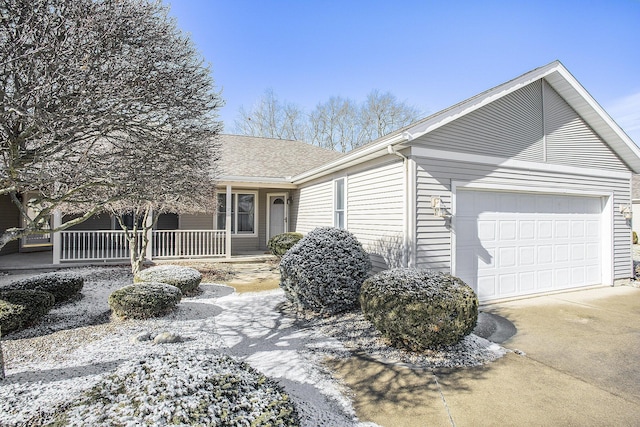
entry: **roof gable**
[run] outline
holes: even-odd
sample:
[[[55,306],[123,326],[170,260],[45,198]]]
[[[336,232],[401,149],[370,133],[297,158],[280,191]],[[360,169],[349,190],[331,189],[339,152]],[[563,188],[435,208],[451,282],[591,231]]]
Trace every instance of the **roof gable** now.
[[[626,134],[558,60],[531,71],[434,114],[350,152],[341,158],[294,177],[294,182],[303,182],[333,171],[365,161],[373,157],[385,155],[389,146],[403,145],[461,118],[514,92],[542,79],[553,89],[612,150],[633,172],[640,173],[640,150]]]

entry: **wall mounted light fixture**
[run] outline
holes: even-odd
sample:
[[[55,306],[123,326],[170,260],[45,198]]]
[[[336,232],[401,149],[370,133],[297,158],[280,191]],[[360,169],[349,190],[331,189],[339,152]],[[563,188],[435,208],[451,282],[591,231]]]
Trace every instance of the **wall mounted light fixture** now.
[[[446,218],[449,217],[445,206],[440,197],[434,196],[431,199],[431,206],[434,210],[434,216],[442,218]]]
[[[631,205],[620,205],[619,208],[620,212],[623,216],[624,218],[628,220],[632,219],[633,214]]]

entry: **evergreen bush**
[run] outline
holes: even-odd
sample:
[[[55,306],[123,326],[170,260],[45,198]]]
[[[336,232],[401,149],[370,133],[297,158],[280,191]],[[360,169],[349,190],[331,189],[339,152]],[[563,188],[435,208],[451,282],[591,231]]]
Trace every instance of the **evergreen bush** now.
[[[111,293],[108,299],[109,306],[118,317],[126,319],[143,319],[162,316],[174,309],[181,299],[182,293],[177,287],[163,283],[151,282],[147,283],[137,283],[132,285],[126,286]]]
[[[385,337],[389,339],[393,346],[414,351],[421,351],[455,344],[472,332],[476,325],[478,314],[478,299],[473,290],[460,279],[445,273],[428,270],[400,269],[392,269],[380,273],[366,280],[361,288],[360,301],[363,313]]]
[[[270,251],[274,255],[279,256],[283,256],[286,252],[303,238],[303,236],[301,233],[293,232],[288,232],[286,233],[279,234],[270,238],[267,245]]]
[[[283,289],[287,298],[299,308],[327,314],[334,314],[354,308],[357,304],[361,285],[366,278],[371,267],[370,258],[353,234],[343,229],[328,227],[314,229],[283,255],[280,263],[281,281],[280,285]]]
[[[202,279],[202,274],[196,269],[188,267],[172,265],[159,265],[142,270],[134,276],[134,283],[143,282],[157,282],[172,285],[180,289],[184,295],[188,295],[194,292],[198,287]]]
[[[46,292],[53,294],[56,303],[60,303],[68,300],[78,294],[82,289],[84,285],[84,278],[78,274],[73,272],[50,272],[15,281],[3,287],[3,290],[34,290]]]
[[[32,290],[4,290],[0,292],[0,329],[3,334],[23,329],[31,325],[48,313],[55,303],[55,297],[50,293],[42,291]]]

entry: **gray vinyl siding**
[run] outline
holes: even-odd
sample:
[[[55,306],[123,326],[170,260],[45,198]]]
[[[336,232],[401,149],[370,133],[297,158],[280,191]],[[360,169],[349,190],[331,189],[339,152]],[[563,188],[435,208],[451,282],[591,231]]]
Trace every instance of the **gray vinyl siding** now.
[[[524,87],[429,133],[415,140],[420,144],[428,147],[451,151],[485,155],[531,161],[543,161],[543,135],[541,82],[538,81]]]
[[[374,271],[401,266],[403,250],[404,198],[404,169],[403,162],[395,157],[391,159],[387,157],[377,161],[369,162],[358,167],[347,169],[344,174],[311,183],[302,187],[294,195],[294,205],[299,206],[295,219],[295,231],[305,234],[317,227],[326,226],[333,226],[333,179],[346,178],[346,228],[355,235],[366,251],[370,253]]]
[[[546,159],[547,163],[617,170],[628,170],[625,165],[609,147],[566,102],[555,90],[545,83],[544,88],[544,110],[546,137]]]
[[[298,192],[298,199],[295,231],[306,234],[318,227],[327,226],[333,226],[333,181],[330,177],[321,181],[317,181],[304,185]]]
[[[403,245],[404,201],[404,168],[402,160],[395,160],[391,163],[383,164],[366,170],[348,175],[347,180],[347,229],[353,233],[370,255],[374,271],[380,271],[388,268],[401,267],[403,262],[403,254],[405,249]]]
[[[451,266],[451,246],[452,232],[444,219],[434,217],[430,202],[432,196],[440,196],[446,207],[451,208],[451,181],[462,181],[480,183],[547,188],[556,188],[560,190],[573,190],[592,191],[605,193],[613,192],[614,219],[613,223],[614,265],[614,280],[631,277],[631,260],[630,227],[617,210],[620,205],[630,204],[630,184],[628,179],[595,177],[587,175],[572,175],[555,172],[534,171],[463,162],[420,158],[416,158],[417,168],[416,250],[418,267],[448,271]]]
[[[627,166],[566,102],[543,80],[538,80],[424,135],[416,139],[416,143],[426,147],[449,151],[553,164],[626,171]]]
[[[181,230],[214,230],[214,216],[211,214],[181,214],[179,220],[179,226]]]
[[[3,233],[6,229],[20,226],[20,214],[18,209],[12,202],[9,195],[2,195],[0,198],[0,233]],[[11,253],[17,253],[19,250],[19,242],[17,239],[6,244],[0,251],[0,255],[3,255]]]

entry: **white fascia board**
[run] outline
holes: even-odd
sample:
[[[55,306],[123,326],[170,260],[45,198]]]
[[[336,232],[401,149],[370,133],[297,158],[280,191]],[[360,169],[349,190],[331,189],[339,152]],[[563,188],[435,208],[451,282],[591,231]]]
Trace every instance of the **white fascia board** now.
[[[387,148],[390,145],[396,145],[407,141],[408,136],[404,132],[399,134],[393,134],[386,138],[382,138],[377,142],[363,148],[355,150],[336,160],[316,168],[293,177],[292,182],[296,184],[301,184],[320,177],[369,160],[386,155],[388,155]]]
[[[412,147],[411,152],[412,156],[434,159],[438,159],[489,165],[515,169],[559,173],[571,175],[611,178],[630,180],[631,176],[631,172],[616,171],[551,164],[533,162],[489,156],[440,150],[422,147]]]

